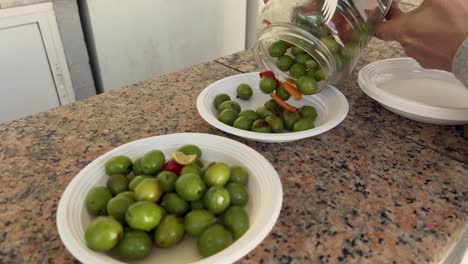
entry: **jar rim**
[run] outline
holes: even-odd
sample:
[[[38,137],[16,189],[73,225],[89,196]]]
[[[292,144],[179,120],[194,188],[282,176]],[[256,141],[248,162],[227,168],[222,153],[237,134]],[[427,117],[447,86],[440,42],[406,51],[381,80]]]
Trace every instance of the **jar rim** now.
[[[273,23],[267,26],[260,31],[254,47],[254,56],[256,61],[263,67],[273,71],[279,80],[283,82],[295,82],[290,76],[279,69],[274,62],[268,53],[268,49],[265,42],[272,43],[281,40],[298,47],[302,49],[315,59],[327,76],[321,86],[319,83],[319,91],[323,89],[324,84],[330,84],[335,82],[334,78],[337,68],[337,66],[330,51],[321,41],[321,40],[309,32],[292,23],[280,22],[278,23]]]

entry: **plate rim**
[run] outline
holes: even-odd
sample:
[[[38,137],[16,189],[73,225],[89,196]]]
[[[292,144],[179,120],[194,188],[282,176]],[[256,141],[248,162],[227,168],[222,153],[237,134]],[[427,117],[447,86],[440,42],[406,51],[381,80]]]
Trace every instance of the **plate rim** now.
[[[417,62],[414,59],[406,57],[402,57],[400,58],[391,58],[373,62],[363,67],[358,74],[358,83],[360,88],[365,94],[379,103],[409,114],[416,115],[433,119],[437,119],[447,121],[468,122],[468,115],[463,115],[462,111],[468,113],[468,108],[456,107],[445,107],[429,105],[396,95],[392,94],[377,87],[374,82],[370,81],[367,77],[370,69],[377,67],[380,64],[385,64],[391,62],[399,62],[408,63],[415,67],[416,70],[422,70],[434,72],[445,75],[451,75],[451,73],[434,69],[428,70],[421,68]]]
[[[220,140],[244,149],[257,157],[262,164],[270,171],[273,191],[277,194],[273,198],[275,200],[271,209],[271,216],[254,239],[245,244],[245,253],[239,254],[232,253],[228,255],[226,253],[221,252],[210,257],[192,262],[189,264],[216,264],[221,260],[224,262],[235,262],[255,249],[268,235],[274,227],[279,217],[282,208],[283,198],[283,189],[280,176],[272,164],[260,153],[251,147],[232,139],[216,135],[204,133],[188,132],[178,133],[160,135],[147,137],[131,141],[109,150],[93,160],[78,172],[68,184],[61,196],[57,207],[56,218],[56,226],[60,239],[69,253],[75,258],[83,263],[100,263],[99,257],[86,251],[86,246],[82,245],[75,240],[72,241],[68,239],[73,237],[69,227],[67,229],[67,221],[65,216],[66,210],[66,206],[69,202],[74,189],[78,188],[81,179],[85,176],[92,166],[108,156],[133,144],[140,143],[154,138],[173,137],[197,137],[216,138]],[[126,263],[113,258],[112,263]],[[97,254],[106,254],[97,252]]]
[[[343,122],[349,113],[349,102],[342,92],[335,87],[330,85],[320,92],[329,92],[336,96],[341,107],[339,112],[334,120],[328,122],[320,126],[309,130],[298,132],[276,133],[263,133],[241,130],[225,124],[216,119],[211,112],[210,107],[207,106],[202,102],[210,90],[215,88],[222,82],[243,77],[248,78],[255,76],[259,77],[259,72],[250,72],[248,73],[243,73],[230,76],[216,81],[204,88],[199,94],[197,98],[197,109],[200,116],[211,126],[226,133],[244,138],[255,141],[274,143],[286,142],[299,140],[319,135],[328,131],[336,127]],[[311,96],[321,95],[319,94]]]

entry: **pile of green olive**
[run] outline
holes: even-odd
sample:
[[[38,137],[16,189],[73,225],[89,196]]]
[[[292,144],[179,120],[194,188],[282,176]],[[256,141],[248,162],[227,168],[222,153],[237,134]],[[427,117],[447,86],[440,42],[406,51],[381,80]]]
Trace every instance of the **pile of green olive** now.
[[[259,107],[255,110],[242,110],[240,106],[236,101],[232,101],[229,95],[225,94],[218,94],[214,100],[214,105],[218,113],[218,120],[227,125],[243,130],[264,133],[282,133],[288,131],[297,132],[311,129],[315,127],[314,123],[317,117],[317,110],[312,106],[302,106],[297,112],[290,112],[282,110],[276,102],[272,99],[265,102],[264,106]]]
[[[153,244],[160,248],[168,248],[178,244],[186,235],[196,238],[200,255],[204,257],[210,256],[226,248],[245,233],[249,227],[249,218],[245,208],[249,198],[247,187],[249,174],[242,166],[231,166],[221,162],[212,163],[205,167],[201,161],[202,151],[196,145],[184,145],[177,152],[183,156],[178,160],[176,156],[168,162],[160,150],[152,150],[133,162],[126,156],[121,155],[110,158],[105,164],[105,170],[108,177],[107,186],[93,187],[87,194],[85,201],[88,212],[95,217],[87,227],[85,233],[86,244],[91,250],[102,252],[115,251],[120,258],[127,261],[144,259],[152,252]]]
[[[297,79],[296,85],[298,90],[305,95],[310,95],[315,94],[318,90],[318,85],[317,83],[325,79],[325,74],[323,70],[315,60],[301,48],[291,45],[284,41],[280,40],[280,41],[275,42],[270,46],[268,51],[270,56],[276,59],[276,66],[282,71],[287,73],[293,78]]]

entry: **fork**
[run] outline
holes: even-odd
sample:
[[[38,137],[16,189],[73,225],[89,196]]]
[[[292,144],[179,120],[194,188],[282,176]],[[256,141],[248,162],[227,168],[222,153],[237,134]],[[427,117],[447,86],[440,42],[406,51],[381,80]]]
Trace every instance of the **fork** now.
[[[325,21],[325,23],[329,23],[333,17],[337,7],[338,1],[339,0],[324,0],[324,3],[322,7],[323,16]]]

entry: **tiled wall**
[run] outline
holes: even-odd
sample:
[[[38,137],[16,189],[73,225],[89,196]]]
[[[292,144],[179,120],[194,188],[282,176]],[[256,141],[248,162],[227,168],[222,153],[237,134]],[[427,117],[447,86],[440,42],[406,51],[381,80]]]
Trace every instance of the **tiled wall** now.
[[[0,8],[6,8],[18,6],[34,4],[39,3],[46,2],[50,2],[53,0],[0,0]]]

